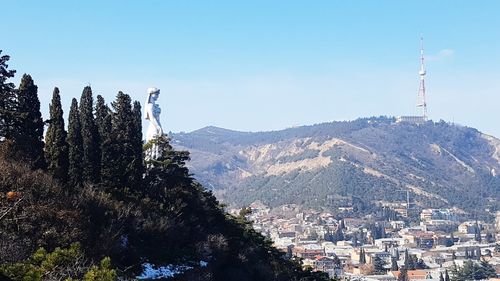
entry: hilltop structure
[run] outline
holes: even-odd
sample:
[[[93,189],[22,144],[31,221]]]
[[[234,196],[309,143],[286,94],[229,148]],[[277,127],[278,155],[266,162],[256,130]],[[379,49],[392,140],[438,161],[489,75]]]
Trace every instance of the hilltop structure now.
[[[427,115],[426,91],[425,84],[425,79],[426,71],[424,61],[424,57],[423,38],[421,38],[421,47],[420,51],[421,57],[420,56],[421,63],[419,72],[420,80],[420,84],[419,91],[417,97],[417,107],[421,107],[423,111],[421,116],[400,116],[396,118],[396,122],[400,123],[401,122],[405,122],[417,124],[421,124],[427,121],[428,116]]]

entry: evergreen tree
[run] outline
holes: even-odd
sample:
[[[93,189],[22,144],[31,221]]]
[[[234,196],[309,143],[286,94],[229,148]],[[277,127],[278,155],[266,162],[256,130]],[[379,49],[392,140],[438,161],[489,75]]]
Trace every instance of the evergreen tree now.
[[[336,255],[334,255],[333,259],[333,263],[335,266],[335,268],[340,268],[342,267],[342,263],[338,256]]]
[[[69,164],[68,155],[67,133],[65,129],[62,106],[58,88],[56,87],[53,92],[52,101],[49,107],[50,111],[50,120],[45,139],[45,155],[49,171],[54,177],[59,179],[64,182],[67,180],[68,168]]]
[[[495,244],[494,252],[499,253],[500,253],[500,244],[496,243],[498,244]]]
[[[410,258],[409,254],[408,249],[405,249],[404,260],[404,266],[407,270],[409,267],[410,262]]]
[[[336,241],[344,241],[345,238],[344,235],[342,228],[339,226],[338,226],[335,232],[334,239]]]
[[[360,249],[359,263],[362,264],[366,264],[366,257],[365,252],[363,248]]]
[[[495,241],[495,239],[492,233],[490,232],[487,233],[485,238],[486,238],[487,243],[494,243]]]
[[[409,260],[408,266],[408,270],[414,270],[416,269],[418,264],[417,259],[415,255],[410,255]]]
[[[416,258],[417,257],[413,258],[414,262],[414,265],[415,269],[427,269],[428,267],[423,260],[424,259],[418,259],[415,263]]]
[[[115,169],[115,164],[117,160],[116,153],[116,146],[113,145],[112,132],[112,113],[109,111],[105,117],[102,124],[103,132],[100,137],[102,145],[101,156],[101,182],[107,185],[111,185],[115,181],[114,177]]]
[[[408,272],[407,274],[407,269],[403,266],[401,269],[397,280],[400,281],[409,281]]]
[[[399,269],[396,258],[392,257],[391,260],[391,271],[397,271]]]
[[[79,115],[80,115],[81,132],[83,143],[82,172],[83,180],[87,182],[95,183],[99,180],[100,149],[98,141],[99,139],[97,127],[96,128],[93,112],[93,100],[91,86],[85,86],[80,101]]]
[[[4,56],[0,56],[0,142],[4,138],[9,139],[11,138],[12,128],[13,108],[15,87],[13,83],[7,81],[8,79],[13,78],[16,71],[14,70],[8,70],[8,63],[10,56],[6,55],[2,55]],[[2,50],[0,50],[1,55]]]
[[[408,249],[405,250],[405,254],[404,267],[408,270],[413,270],[416,268],[417,264],[416,257],[413,257],[415,256],[409,254]]]
[[[445,281],[443,276],[442,272],[440,272],[439,281]]]
[[[95,112],[95,123],[97,127],[99,136],[100,136],[104,133],[103,128],[104,120],[109,113],[109,108],[106,104],[105,100],[104,99],[101,95],[97,95],[96,99]]]
[[[451,279],[455,281],[476,280],[482,280],[487,279],[490,277],[496,277],[496,273],[493,267],[488,263],[484,261],[480,263],[474,262],[469,260],[469,261],[464,262],[463,266],[461,267],[454,265],[452,272],[453,278]],[[445,279],[446,281],[446,276]]]
[[[385,274],[386,272],[385,267],[384,267],[386,263],[379,257],[377,256],[375,256],[372,263],[373,263],[375,273],[378,274]]]
[[[452,260],[456,260],[456,254],[454,250],[452,253]]]
[[[481,227],[479,225],[477,220],[476,219],[475,226],[475,240],[480,243],[482,242],[481,231]]]
[[[73,97],[70,109],[68,121],[68,130],[67,141],[69,150],[68,156],[69,160],[68,173],[68,179],[69,183],[73,186],[77,186],[81,185],[82,177],[83,141],[81,133],[81,127],[77,100]]]
[[[105,134],[104,129],[103,131],[104,125],[104,120],[106,116],[108,113],[108,107],[107,107],[104,99],[101,95],[97,95],[96,100],[95,107],[94,112],[95,110],[95,123],[97,130],[97,138],[97,142],[99,145],[99,151],[100,155],[98,155],[99,161],[103,160],[102,159],[103,139],[103,134]],[[102,176],[101,174],[102,170],[102,162],[100,162],[99,165],[99,175],[101,178],[98,180],[101,181]]]
[[[490,263],[485,260],[481,260],[480,265],[485,278],[491,277],[495,277],[497,276],[496,272],[494,268]]]
[[[113,180],[113,174],[114,156],[112,142],[112,118],[110,108],[106,104],[104,98],[99,94],[96,99],[96,106],[95,110],[96,114],[96,119],[95,119],[98,132],[100,147],[100,181],[107,185],[111,184]]]
[[[450,277],[448,271],[449,270],[445,270],[445,274],[444,279],[446,281],[450,281]]]
[[[133,104],[133,108],[132,112],[133,116],[133,131],[131,138],[131,143],[133,151],[132,169],[131,178],[132,183],[135,187],[139,187],[144,172],[143,153],[142,130],[141,105],[136,100]]]
[[[12,139],[14,142],[15,149],[18,154],[19,159],[28,160],[34,168],[45,168],[45,160],[43,152],[44,145],[43,140],[44,122],[41,115],[40,108],[40,104],[37,92],[38,88],[30,75],[24,74],[21,80],[19,87],[16,93],[15,115],[13,125]]]
[[[400,254],[398,248],[395,248],[395,257],[398,262],[400,259]]]
[[[137,133],[136,126],[136,119],[133,114],[130,96],[120,91],[112,105],[114,111],[112,123],[112,130],[113,152],[119,155],[112,168],[113,170],[112,174],[117,184],[122,187],[130,187],[131,181],[134,177],[134,160],[136,156],[136,147],[134,146],[135,134]]]

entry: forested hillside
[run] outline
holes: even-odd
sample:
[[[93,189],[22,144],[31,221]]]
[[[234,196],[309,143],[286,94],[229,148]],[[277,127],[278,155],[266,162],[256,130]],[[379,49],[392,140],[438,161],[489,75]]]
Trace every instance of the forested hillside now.
[[[174,146],[192,151],[192,160],[190,167],[197,179],[209,186],[226,202],[235,206],[244,206],[258,199],[271,206],[293,203],[317,209],[335,210],[342,206],[353,206],[361,212],[367,213],[376,210],[375,205],[385,202],[404,202],[409,190],[412,206],[416,210],[427,207],[449,207],[466,216],[475,216],[498,210],[498,199],[500,195],[500,141],[474,129],[441,121],[422,124],[398,123],[395,118],[375,117],[342,122],[333,122],[287,129],[280,131],[250,133],[238,132],[212,127],[207,127],[191,133],[173,134]]]
[[[9,56],[1,56],[0,61],[0,280],[133,280],[138,279],[206,280],[327,280],[326,274],[302,270],[299,261],[287,259],[284,254],[272,247],[270,241],[254,231],[244,215],[236,216],[228,215],[212,194],[192,178],[185,164],[189,159],[189,152],[173,150],[166,135],[142,146],[141,105],[120,91],[110,106],[98,95],[95,102],[90,86],[84,88],[80,100],[72,99],[67,124],[64,119],[59,90],[55,87],[50,105],[50,119],[43,120],[39,110],[41,106],[34,80],[25,73],[18,88],[8,81],[16,72],[8,69]],[[156,144],[161,152],[157,159],[144,161],[144,151]]]

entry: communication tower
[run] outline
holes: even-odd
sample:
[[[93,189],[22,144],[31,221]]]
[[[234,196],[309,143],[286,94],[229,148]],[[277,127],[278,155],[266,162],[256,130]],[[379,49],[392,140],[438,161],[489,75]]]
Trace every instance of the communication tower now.
[[[421,64],[419,72],[420,80],[420,85],[417,100],[417,107],[422,107],[423,113],[423,118],[425,122],[427,119],[427,108],[426,97],[425,78],[426,72],[425,68],[424,59],[424,52],[423,37],[421,37],[421,47],[420,51],[421,55]]]

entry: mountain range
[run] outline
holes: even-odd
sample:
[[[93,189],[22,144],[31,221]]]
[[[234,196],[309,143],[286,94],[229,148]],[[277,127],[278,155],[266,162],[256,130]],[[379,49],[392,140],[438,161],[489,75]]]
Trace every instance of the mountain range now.
[[[421,124],[398,122],[393,117],[371,117],[351,121],[333,122],[266,132],[241,132],[210,126],[188,133],[171,133],[172,143],[179,149],[189,150],[191,154],[190,170],[198,181],[211,188],[218,198],[230,206],[241,207],[258,200],[272,207],[288,204],[295,204],[319,210],[335,210],[341,207],[351,207],[360,212],[370,212],[378,206],[405,202],[409,196],[411,207],[417,210],[425,208],[450,208],[461,214],[473,216],[486,213],[490,214],[499,209],[500,183],[500,140],[475,129],[442,121],[436,122],[431,121]]]

